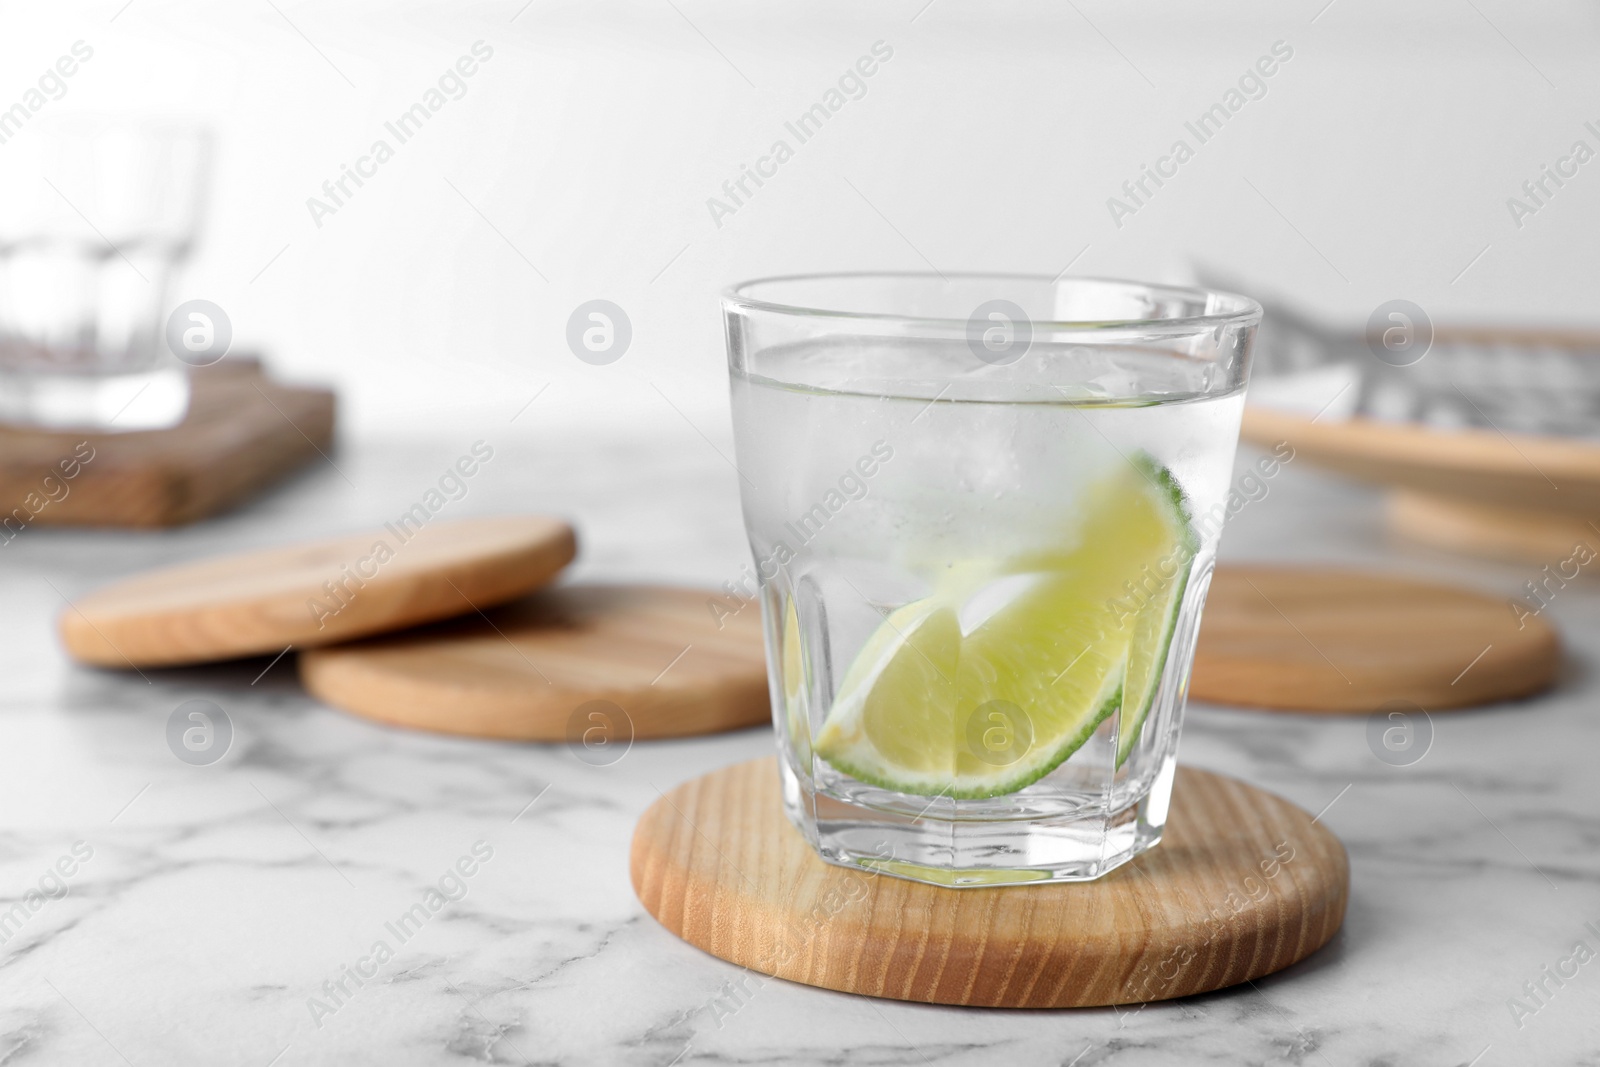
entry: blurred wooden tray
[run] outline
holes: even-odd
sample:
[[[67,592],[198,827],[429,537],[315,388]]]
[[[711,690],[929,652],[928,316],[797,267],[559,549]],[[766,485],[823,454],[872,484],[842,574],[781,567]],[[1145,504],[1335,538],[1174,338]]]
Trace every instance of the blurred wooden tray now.
[[[1391,530],[1408,539],[1455,551],[1540,563],[1567,557],[1580,539],[1600,545],[1600,443],[1567,437],[1501,432],[1491,428],[1447,430],[1410,423],[1385,422],[1359,417],[1343,421],[1314,421],[1305,415],[1252,405],[1245,410],[1242,438],[1268,448],[1286,440],[1300,457],[1339,473],[1392,488],[1388,513]],[[1532,351],[1570,348],[1574,358],[1591,358],[1600,341],[1594,332],[1493,327],[1436,327],[1433,343],[1485,344]]]
[[[1241,438],[1268,449],[1287,440],[1299,458],[1357,479],[1397,489],[1390,506],[1391,529],[1409,539],[1453,550],[1539,562],[1565,557],[1574,548],[1574,537],[1589,537],[1600,546],[1600,531],[1590,524],[1600,519],[1600,445],[1576,440],[1473,429],[1444,431],[1411,424],[1393,424],[1358,418],[1342,422],[1314,422],[1305,416],[1261,407],[1246,407]]]
[[[1437,547],[1477,555],[1543,564],[1566,563],[1580,543],[1600,550],[1600,520],[1560,512],[1498,507],[1461,498],[1397,488],[1389,494],[1387,516],[1390,528],[1401,536]]]
[[[1485,504],[1589,517],[1600,515],[1600,445],[1562,438],[1500,433],[1482,429],[1442,430],[1356,418],[1343,422],[1314,422],[1305,416],[1251,405],[1245,409],[1241,437],[1265,448],[1287,440],[1299,457],[1362,480],[1435,494],[1475,500]]]
[[[183,423],[169,429],[110,434],[48,431],[0,426],[0,519],[7,539],[29,525],[76,525],[164,527],[196,521],[232,507],[332,450],[336,407],[334,393],[323,389],[284,386],[268,380],[255,360],[231,358],[193,374],[190,409]]]

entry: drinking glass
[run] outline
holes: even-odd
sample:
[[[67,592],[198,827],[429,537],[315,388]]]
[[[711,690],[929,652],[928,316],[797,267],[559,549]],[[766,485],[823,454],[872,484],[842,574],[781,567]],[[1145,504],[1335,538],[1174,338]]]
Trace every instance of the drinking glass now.
[[[768,278],[735,286],[722,295],[742,504],[760,586],[784,809],[824,860],[950,887],[1094,879],[1158,843],[1166,821],[1193,648],[1222,523],[1260,305],[1229,293],[1097,279],[876,273]]]
[[[192,250],[203,206],[210,151],[209,134],[196,126],[155,124],[133,119],[74,115],[42,118],[6,144],[0,167],[0,420],[15,424],[114,431],[156,428],[180,422],[188,408],[188,369],[167,344],[162,316],[173,272]]]

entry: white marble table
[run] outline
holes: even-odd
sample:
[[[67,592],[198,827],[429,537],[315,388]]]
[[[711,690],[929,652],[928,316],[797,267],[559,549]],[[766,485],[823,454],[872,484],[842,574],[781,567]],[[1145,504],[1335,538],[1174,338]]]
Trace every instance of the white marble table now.
[[[1353,897],[1343,932],[1325,950],[1287,972],[1235,990],[1135,1009],[1024,1013],[950,1009],[861,999],[772,980],[742,999],[725,999],[738,970],[678,942],[644,914],[629,888],[626,853],[634,820],[662,789],[707,769],[769,751],[767,731],[636,747],[613,767],[590,768],[561,747],[480,743],[381,728],[320,706],[299,689],[289,660],[137,674],[86,671],[66,664],[51,631],[61,598],[138,567],[229,548],[369,526],[406,508],[478,434],[438,432],[428,444],[370,441],[236,515],[171,534],[26,530],[0,551],[5,636],[0,652],[0,915],[20,903],[25,915],[0,948],[0,1064],[639,1064],[1321,1064],[1550,1065],[1600,1062],[1600,961],[1584,964],[1560,987],[1547,977],[1581,940],[1600,952],[1600,688],[1594,673],[1600,601],[1592,576],[1562,591],[1550,611],[1568,640],[1572,663],[1559,689],[1527,704],[1436,715],[1432,751],[1413,767],[1386,766],[1367,747],[1364,721],[1192,707],[1181,758],[1262,784],[1318,812],[1350,848]],[[563,512],[581,523],[583,577],[675,579],[718,585],[746,559],[731,470],[682,425],[663,444],[610,444],[518,427],[451,512],[459,515],[520,509]],[[1345,561],[1449,577],[1509,594],[1536,569],[1465,562],[1385,543],[1375,496],[1291,464],[1228,530],[1224,558]],[[164,741],[169,712],[192,697],[221,704],[237,731],[229,755],[210,767],[180,763]],[[389,927],[480,842],[470,876],[444,882],[453,897],[398,939]],[[1550,996],[1529,1001],[1523,984],[1543,980]],[[381,965],[369,955],[380,939],[396,951]],[[1512,1019],[1512,996],[1538,1010]]]

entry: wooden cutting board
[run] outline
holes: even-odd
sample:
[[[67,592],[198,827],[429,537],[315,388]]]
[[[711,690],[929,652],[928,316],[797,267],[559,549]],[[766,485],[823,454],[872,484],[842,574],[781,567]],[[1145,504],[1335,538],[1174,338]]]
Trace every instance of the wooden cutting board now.
[[[249,498],[309,462],[324,463],[333,450],[335,397],[327,390],[279,385],[263,377],[255,361],[232,359],[191,374],[191,402],[185,421],[170,429],[116,433],[75,433],[0,426],[0,512],[12,519],[4,529],[14,534],[31,525],[77,525],[162,527],[191,522],[218,513]]]
[[[1204,611],[1189,690],[1191,698],[1206,702],[1312,712],[1370,713],[1391,700],[1409,701],[1429,710],[1463,707],[1526,696],[1550,685],[1560,668],[1561,650],[1555,630],[1538,615],[1519,620],[1506,600],[1450,586],[1352,571],[1231,565],[1216,567]]]
[[[71,604],[60,616],[59,629],[68,652],[80,662],[107,667],[171,666],[318,646],[441,619],[497,605],[549,583],[576,554],[575,535],[565,522],[533,515],[434,522],[401,528],[391,524],[370,533],[214,558],[141,574],[94,591]]]
[[[776,763],[769,757],[715,771],[672,789],[646,811],[635,830],[631,855],[632,882],[640,902],[666,929],[698,948],[753,971],[828,989],[910,1001],[1007,1008],[1086,1007],[1160,1000],[1214,990],[1272,973],[1305,958],[1335,935],[1345,912],[1350,877],[1345,849],[1331,832],[1282,799],[1233,779],[1191,768],[1179,769],[1165,839],[1156,848],[1094,882],[953,889],[824,863],[782,813]]]
[[[759,606],[751,602],[729,615],[725,598],[704,591],[652,586],[575,585],[548,589],[496,611],[415,632],[307,652],[300,657],[301,678],[309,691],[329,704],[389,724],[472,736],[611,747],[634,740],[711,733],[768,722],[770,711]],[[709,609],[713,600],[723,607],[719,614]]]

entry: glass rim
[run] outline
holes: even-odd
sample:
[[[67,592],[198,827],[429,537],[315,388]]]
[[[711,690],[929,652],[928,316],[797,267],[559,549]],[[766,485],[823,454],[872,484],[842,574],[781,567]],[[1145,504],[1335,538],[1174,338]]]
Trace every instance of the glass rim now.
[[[822,318],[882,324],[895,323],[931,329],[964,331],[969,319],[816,307],[753,296],[747,290],[775,283],[854,280],[928,280],[1001,281],[1055,284],[1070,282],[1130,287],[1156,293],[1192,297],[1208,305],[1214,301],[1233,305],[1225,310],[1190,316],[1099,320],[1061,320],[1028,318],[1032,327],[1054,333],[1098,333],[1130,330],[1162,334],[1194,334],[1232,325],[1259,323],[1264,313],[1261,304],[1249,296],[1210,287],[1148,282],[1130,279],[1079,275],[1048,276],[1023,272],[836,271],[764,276],[726,286],[720,294],[724,310],[745,310],[805,318]]]

